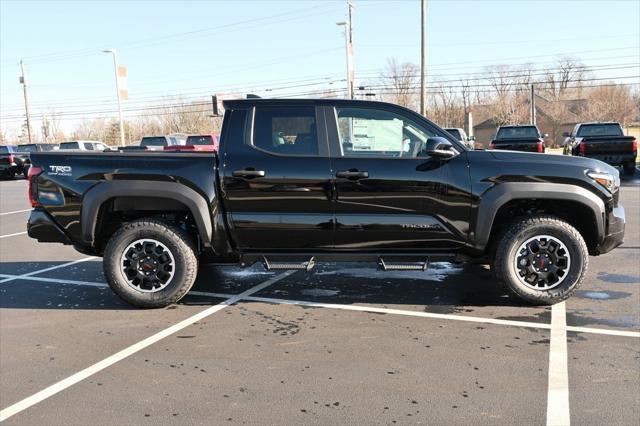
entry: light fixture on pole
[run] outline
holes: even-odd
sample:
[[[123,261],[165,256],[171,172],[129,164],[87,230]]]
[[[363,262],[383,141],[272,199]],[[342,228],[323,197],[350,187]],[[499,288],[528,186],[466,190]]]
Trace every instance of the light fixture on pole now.
[[[117,100],[118,104],[119,120],[120,142],[121,146],[125,146],[124,128],[122,112],[121,101],[120,76],[119,68],[117,58],[117,54],[116,49],[105,49],[102,53],[110,53],[112,54],[115,72],[116,84]],[[126,77],[126,69],[124,72]]]

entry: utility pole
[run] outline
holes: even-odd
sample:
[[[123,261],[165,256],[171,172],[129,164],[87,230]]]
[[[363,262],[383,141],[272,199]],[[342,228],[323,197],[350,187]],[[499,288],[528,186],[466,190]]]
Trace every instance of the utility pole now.
[[[119,122],[120,140],[121,146],[125,146],[124,128],[122,111],[121,102],[121,93],[120,88],[118,66],[117,57],[117,53],[115,49],[107,49],[102,51],[105,53],[111,53],[113,57],[114,68],[115,70],[116,86],[117,98],[119,117]]]
[[[353,61],[353,42],[352,19],[352,12],[354,8],[350,0],[347,0],[348,12],[348,21],[337,22],[336,25],[343,26],[345,27],[346,56],[347,64],[347,95],[349,99],[354,99],[355,93],[355,75]]]
[[[20,60],[21,73],[20,82],[23,86],[24,101],[25,107],[26,121],[27,127],[28,139],[29,143],[32,143],[31,127],[29,110],[28,103],[28,98],[27,85],[24,68],[23,60]]]
[[[530,106],[531,104],[530,120],[532,125],[536,125],[536,115],[535,94],[535,85],[531,83],[530,94]]]
[[[426,113],[426,81],[427,77],[426,70],[426,30],[427,8],[427,0],[421,0],[421,69],[420,92],[420,114],[424,116]]]

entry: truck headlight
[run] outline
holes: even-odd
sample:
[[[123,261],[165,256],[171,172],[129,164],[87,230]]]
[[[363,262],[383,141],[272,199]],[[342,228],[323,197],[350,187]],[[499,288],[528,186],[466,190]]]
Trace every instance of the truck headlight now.
[[[590,171],[585,174],[592,179],[611,193],[613,193],[620,187],[619,173],[612,174],[604,172]]]

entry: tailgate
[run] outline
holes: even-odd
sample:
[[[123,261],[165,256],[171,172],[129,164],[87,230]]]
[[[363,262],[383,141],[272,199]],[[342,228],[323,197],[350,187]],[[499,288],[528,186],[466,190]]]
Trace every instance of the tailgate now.
[[[592,154],[596,155],[601,154],[633,154],[633,137],[605,138],[591,138],[587,137],[582,140],[581,144],[585,145],[583,149],[587,155]]]
[[[494,140],[493,145],[494,149],[509,150],[521,151],[528,152],[538,152],[538,139],[528,140],[517,140]]]

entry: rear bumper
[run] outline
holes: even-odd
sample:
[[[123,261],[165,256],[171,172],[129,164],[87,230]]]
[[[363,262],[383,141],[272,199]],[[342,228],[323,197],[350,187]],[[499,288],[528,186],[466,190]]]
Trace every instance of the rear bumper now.
[[[621,205],[612,209],[607,218],[606,233],[600,244],[596,247],[595,252],[597,255],[609,252],[623,243],[625,228],[625,211],[623,206]]]
[[[27,231],[29,236],[40,242],[55,242],[70,245],[72,243],[61,228],[55,223],[48,213],[42,210],[36,209],[32,210],[27,223]]]
[[[613,166],[621,166],[630,162],[635,162],[637,156],[631,153],[627,154],[612,154],[592,155],[587,153],[586,157],[598,160]]]

